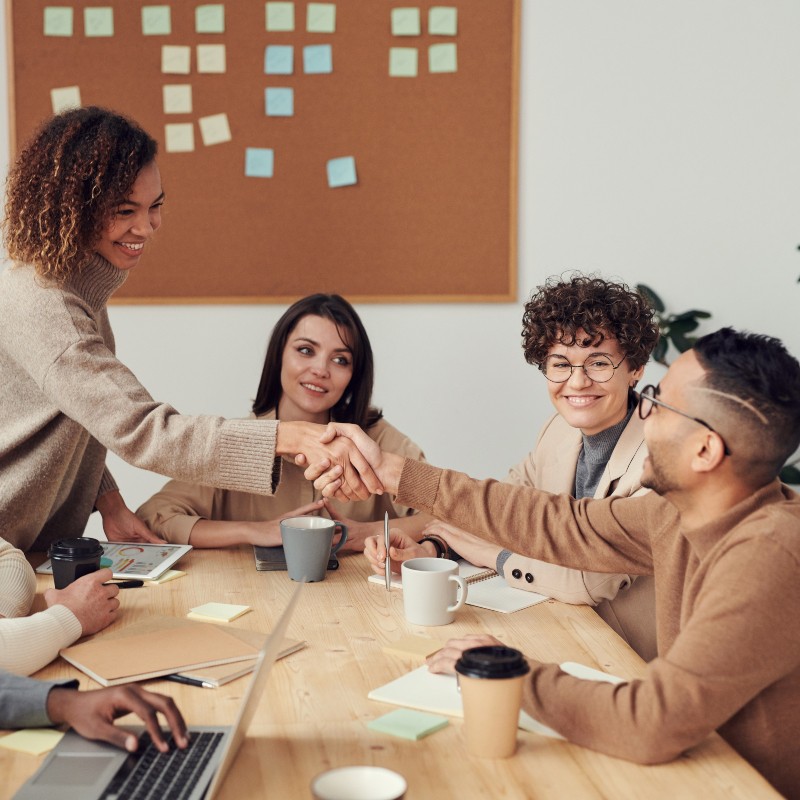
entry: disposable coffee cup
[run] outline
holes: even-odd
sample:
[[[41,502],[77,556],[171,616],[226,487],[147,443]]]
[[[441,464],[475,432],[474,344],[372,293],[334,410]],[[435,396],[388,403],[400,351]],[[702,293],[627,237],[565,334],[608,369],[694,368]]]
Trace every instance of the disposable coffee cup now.
[[[280,522],[281,536],[289,577],[296,581],[318,582],[324,579],[330,557],[336,553],[346,543],[348,533],[346,525],[339,521],[313,516],[301,516],[285,519]],[[341,538],[334,547],[333,538],[338,527],[341,531]]]
[[[521,651],[503,646],[485,646],[465,650],[455,665],[464,711],[464,724],[468,752],[472,755],[487,758],[507,758],[515,753],[524,679],[531,669]]]
[[[55,589],[63,589],[79,578],[100,569],[100,565],[103,549],[98,540],[88,537],[59,539],[51,544],[49,552],[53,573]]]

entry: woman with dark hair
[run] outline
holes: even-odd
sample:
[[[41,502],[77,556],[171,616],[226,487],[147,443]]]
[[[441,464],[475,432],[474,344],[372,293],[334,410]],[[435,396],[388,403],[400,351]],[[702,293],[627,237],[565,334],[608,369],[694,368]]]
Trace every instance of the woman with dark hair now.
[[[642,422],[634,412],[637,402],[634,390],[659,336],[648,301],[623,284],[574,273],[567,281],[555,276],[538,288],[524,308],[522,337],[525,359],[540,370],[557,413],[544,425],[534,449],[505,479],[509,482],[578,497],[628,496],[642,493],[641,474],[646,453]],[[568,603],[594,605],[599,614],[647,661],[656,655],[654,587],[652,578],[575,570],[515,555],[451,525],[434,522],[424,530],[424,537],[435,540],[416,544],[399,536],[390,557],[397,561],[424,555],[444,554],[451,547],[474,564],[494,568],[515,588],[537,592]],[[379,539],[370,539],[365,551],[377,572],[383,569],[384,546]]]
[[[416,459],[424,459],[419,447],[383,419],[381,411],[370,405],[375,371],[370,341],[357,312],[344,298],[334,294],[315,294],[295,302],[279,319],[271,334],[252,412],[257,419],[287,420],[326,424],[330,421],[353,422],[362,428],[385,450]],[[388,511],[395,528],[416,535],[430,518],[393,503],[390,495],[374,496],[361,502],[324,501],[291,458],[282,460],[281,483],[274,495],[266,497],[172,480],[138,509],[137,514],[152,530],[170,542],[190,543],[195,547],[217,547],[244,544],[267,546],[281,545],[280,519],[325,511],[348,525],[348,539],[343,549],[362,550],[366,537],[382,529],[384,512]]]

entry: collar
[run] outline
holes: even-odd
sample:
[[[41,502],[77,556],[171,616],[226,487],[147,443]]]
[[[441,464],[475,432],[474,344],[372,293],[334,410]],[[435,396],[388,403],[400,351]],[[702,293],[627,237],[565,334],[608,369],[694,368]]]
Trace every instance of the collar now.
[[[68,288],[84,299],[93,309],[98,310],[102,309],[113,294],[127,279],[128,271],[118,269],[98,254],[95,254],[89,262],[67,278],[63,287]]]

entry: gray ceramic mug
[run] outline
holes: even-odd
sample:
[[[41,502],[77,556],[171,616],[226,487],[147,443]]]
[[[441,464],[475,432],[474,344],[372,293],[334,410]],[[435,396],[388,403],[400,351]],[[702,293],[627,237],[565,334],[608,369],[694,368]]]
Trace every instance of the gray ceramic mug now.
[[[313,516],[300,516],[281,520],[280,524],[282,540],[289,576],[292,580],[314,582],[320,581],[324,579],[330,557],[337,552],[347,540],[347,526],[339,521]],[[337,544],[333,547],[333,538],[337,528],[341,530],[341,537]]]

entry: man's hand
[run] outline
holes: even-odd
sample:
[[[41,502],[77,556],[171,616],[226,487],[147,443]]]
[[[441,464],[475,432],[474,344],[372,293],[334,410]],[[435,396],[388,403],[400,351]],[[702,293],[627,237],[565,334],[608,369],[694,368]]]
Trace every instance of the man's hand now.
[[[137,736],[113,724],[114,720],[134,712],[144,723],[156,747],[162,752],[168,752],[168,747],[160,727],[157,714],[162,713],[167,721],[179,748],[186,748],[188,741],[185,722],[171,697],[146,691],[135,683],[102,689],[80,692],[74,689],[54,688],[49,692],[47,702],[47,713],[52,722],[58,724],[67,723],[85,738],[108,742],[130,752],[136,751],[138,744]]]
[[[419,557],[436,557],[437,553],[436,548],[429,542],[420,544],[411,536],[397,529],[390,529],[390,545],[389,556],[391,560],[391,571],[400,574],[402,562]],[[364,554],[368,561],[373,572],[383,576],[386,554],[383,534],[369,536],[365,541]]]
[[[469,532],[450,524],[434,520],[424,528],[422,536],[435,535],[444,539],[452,550],[474,565],[494,569],[496,565],[501,548]]]
[[[115,584],[102,585],[113,578],[111,569],[101,569],[76,580],[63,589],[48,589],[43,593],[47,606],[62,605],[68,608],[76,617],[81,625],[83,635],[94,634],[111,624],[117,617],[120,603],[117,597],[120,590]]]
[[[450,639],[441,650],[427,658],[427,664],[430,671],[436,673],[455,674],[455,664],[465,650],[477,647],[497,645],[504,645],[499,640],[489,634],[469,634],[461,638]]]
[[[127,507],[119,491],[114,490],[101,495],[96,502],[96,506],[102,517],[103,529],[109,542],[140,542],[161,544],[165,541],[149,530],[145,524]]]

